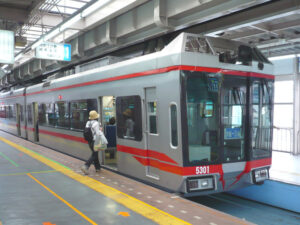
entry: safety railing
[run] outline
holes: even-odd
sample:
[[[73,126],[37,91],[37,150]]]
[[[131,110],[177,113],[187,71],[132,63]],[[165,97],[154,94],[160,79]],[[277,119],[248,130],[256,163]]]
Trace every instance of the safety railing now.
[[[273,127],[273,150],[276,151],[280,151],[284,152],[293,153],[293,143],[294,137],[293,132],[293,128],[275,127]]]

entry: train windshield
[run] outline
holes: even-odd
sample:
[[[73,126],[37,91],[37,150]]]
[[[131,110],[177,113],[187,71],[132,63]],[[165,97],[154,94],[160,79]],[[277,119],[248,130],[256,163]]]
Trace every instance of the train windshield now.
[[[250,82],[247,77],[239,76],[224,75],[219,73],[195,72],[184,72],[186,79],[185,78],[187,117],[188,145],[187,147],[188,151],[187,160],[189,164],[229,162],[243,161],[246,160],[246,153],[247,149],[251,149],[253,158],[269,157],[271,148],[271,92],[272,88],[269,83],[258,80],[252,83],[253,104],[251,104],[247,101]],[[246,136],[253,136],[251,143]],[[252,133],[247,132],[250,123]],[[254,121],[249,123],[252,116]]]

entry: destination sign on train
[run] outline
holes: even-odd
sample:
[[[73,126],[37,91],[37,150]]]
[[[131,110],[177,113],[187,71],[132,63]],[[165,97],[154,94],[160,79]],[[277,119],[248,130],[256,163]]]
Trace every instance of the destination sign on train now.
[[[71,45],[69,44],[54,43],[48,42],[44,42],[36,48],[35,52],[35,56],[36,58],[53,60],[68,61],[72,60],[71,59]]]
[[[0,30],[0,63],[6,63],[13,64],[14,62],[14,32],[6,30]]]

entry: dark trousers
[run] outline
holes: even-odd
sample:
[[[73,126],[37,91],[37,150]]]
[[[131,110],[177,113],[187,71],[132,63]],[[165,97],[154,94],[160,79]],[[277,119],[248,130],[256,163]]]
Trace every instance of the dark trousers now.
[[[90,148],[92,152],[91,156],[90,157],[85,164],[88,168],[92,165],[90,164],[94,164],[96,170],[100,169],[101,167],[100,162],[99,164],[98,151],[94,151],[94,142],[95,141],[91,142],[88,143]]]

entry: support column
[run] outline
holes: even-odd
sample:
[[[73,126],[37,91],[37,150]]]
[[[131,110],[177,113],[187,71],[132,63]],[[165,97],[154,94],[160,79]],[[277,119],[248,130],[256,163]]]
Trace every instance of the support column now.
[[[293,104],[294,108],[293,117],[293,146],[292,144],[293,149],[292,153],[295,155],[300,154],[300,140],[299,142],[300,134],[300,88],[300,82],[299,63],[299,57],[295,57],[294,62],[294,70],[295,74],[294,79],[294,99]]]

